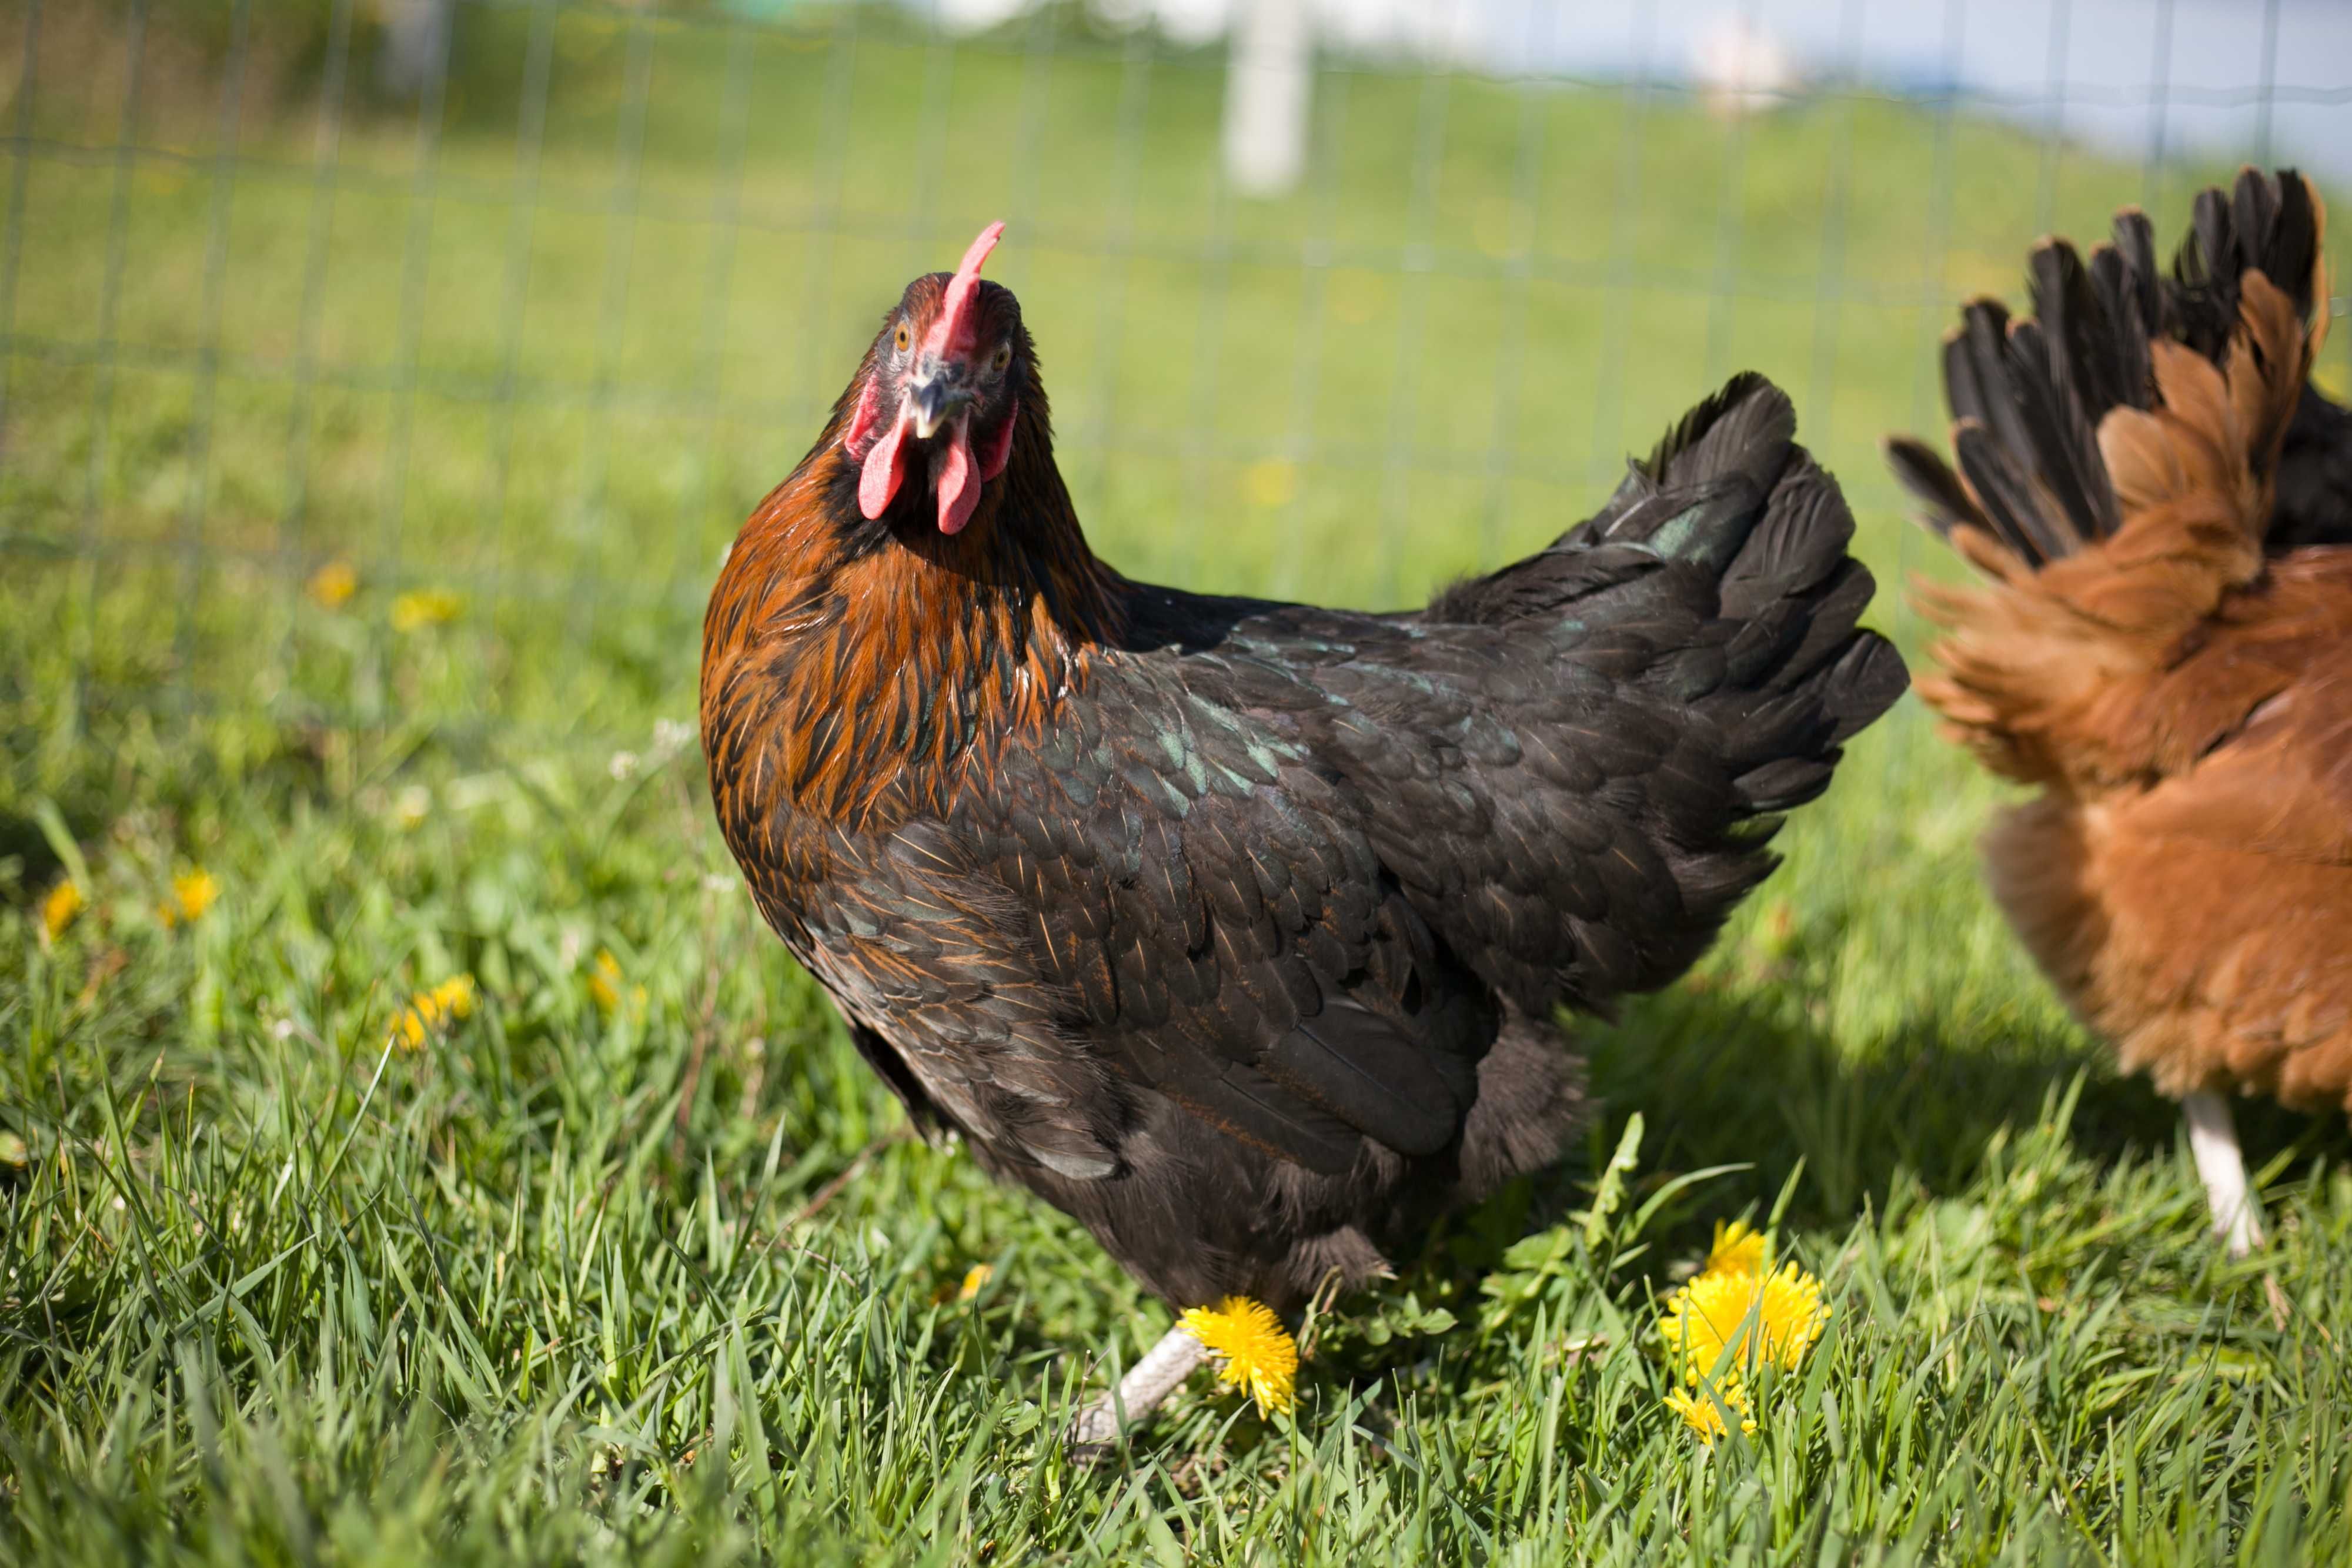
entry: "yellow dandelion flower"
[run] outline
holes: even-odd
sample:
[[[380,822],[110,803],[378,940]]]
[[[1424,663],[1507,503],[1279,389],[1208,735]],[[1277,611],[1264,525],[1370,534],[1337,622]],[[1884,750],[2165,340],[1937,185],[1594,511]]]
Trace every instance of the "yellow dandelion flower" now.
[[[609,1015],[618,1008],[621,998],[620,985],[623,976],[617,961],[608,949],[600,949],[596,955],[593,967],[588,979],[588,987],[593,1000],[600,1010]]]
[[[1700,1272],[1704,1274],[1725,1273],[1756,1275],[1766,1272],[1769,1246],[1767,1238],[1741,1220],[1716,1223],[1712,1247]]]
[[[54,942],[74,920],[85,905],[85,899],[77,883],[70,877],[59,881],[42,900],[39,917],[42,935],[47,941]]]
[[[1702,1389],[1688,1391],[1675,1390],[1665,1395],[1664,1402],[1698,1437],[1703,1446],[1710,1448],[1727,1430],[1722,1409]],[[1753,1433],[1757,1427],[1746,1393],[1735,1381],[1718,1385],[1724,1406],[1739,1416],[1742,1433]]]
[[[1279,507],[1288,503],[1297,492],[1297,472],[1296,464],[1278,458],[1269,458],[1249,465],[1242,473],[1241,481],[1245,498],[1252,507],[1268,509]]]
[[[411,786],[402,790],[393,802],[392,816],[396,826],[404,831],[413,831],[423,823],[430,814],[432,804],[431,791],[423,786]]]
[[[441,590],[424,590],[402,593],[395,598],[389,612],[394,631],[405,633],[428,626],[446,623],[456,619],[462,608],[462,600],[455,593]]]
[[[394,1021],[392,1032],[394,1042],[409,1050],[420,1049],[433,1032],[470,1015],[474,1008],[476,989],[472,976],[460,974],[415,995]]]
[[[587,983],[592,998],[601,1012],[610,1017],[621,1009],[625,995],[633,1007],[642,1009],[647,1000],[647,992],[642,985],[631,987],[625,993],[623,989],[624,973],[616,958],[609,950],[599,948]]]
[[[1183,1312],[1181,1325],[1213,1354],[1223,1360],[1219,1374],[1222,1382],[1245,1390],[1265,1416],[1292,1408],[1297,1358],[1296,1342],[1267,1306],[1247,1298],[1228,1296],[1215,1309],[1195,1308]]]
[[[201,918],[217,899],[220,890],[216,879],[200,868],[173,877],[173,898],[158,906],[157,913],[163,925],[169,927],[184,923],[191,924]]]
[[[959,1280],[940,1281],[930,1295],[931,1303],[968,1302],[973,1300],[993,1276],[992,1265],[982,1263],[973,1265]]]
[[[1670,1297],[1659,1327],[1669,1357],[1679,1364],[1685,1380],[1695,1383],[1722,1364],[1734,1375],[1754,1365],[1770,1364],[1792,1373],[1824,1330],[1830,1314],[1820,1281],[1791,1263],[1770,1274],[1716,1272],[1698,1275]],[[1732,1353],[1727,1364],[1723,1359],[1727,1346]]]
[[[354,569],[348,561],[335,560],[322,566],[308,580],[305,591],[316,603],[328,610],[339,610],[355,595],[359,580]]]

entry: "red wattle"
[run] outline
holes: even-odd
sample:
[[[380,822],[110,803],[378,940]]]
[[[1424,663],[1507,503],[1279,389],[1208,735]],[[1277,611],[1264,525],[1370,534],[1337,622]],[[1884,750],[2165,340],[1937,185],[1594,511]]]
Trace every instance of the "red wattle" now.
[[[938,525],[941,534],[955,535],[966,525],[978,503],[981,489],[969,439],[969,415],[958,417],[950,429],[949,440],[934,457],[932,466],[933,486],[937,495]]]
[[[905,466],[902,438],[908,423],[902,416],[865,455],[858,487],[859,508],[867,519],[877,519],[885,513],[901,483]]]

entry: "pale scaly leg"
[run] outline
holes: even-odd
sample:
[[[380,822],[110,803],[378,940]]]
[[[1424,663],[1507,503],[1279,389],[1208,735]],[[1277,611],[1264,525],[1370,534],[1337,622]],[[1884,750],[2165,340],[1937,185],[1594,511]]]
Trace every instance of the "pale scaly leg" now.
[[[1085,1408],[1072,1424],[1068,1440],[1074,1456],[1089,1460],[1105,1457],[1115,1446],[1122,1427],[1139,1427],[1208,1355],[1199,1340],[1181,1325],[1173,1328],[1126,1373],[1114,1390],[1108,1390]]]
[[[2209,1199],[2216,1238],[2223,1240],[2230,1258],[2243,1258],[2264,1239],[2254,1208],[2230,1108],[2223,1097],[2206,1090],[2187,1094],[2181,1103],[2189,1125],[2191,1151]]]

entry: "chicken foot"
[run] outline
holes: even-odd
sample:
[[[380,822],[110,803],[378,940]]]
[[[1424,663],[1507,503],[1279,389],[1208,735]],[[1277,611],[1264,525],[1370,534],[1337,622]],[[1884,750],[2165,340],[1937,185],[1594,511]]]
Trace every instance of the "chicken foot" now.
[[[1118,1383],[1082,1410],[1070,1427],[1068,1441],[1074,1457],[1091,1463],[1111,1453],[1122,1429],[1140,1426],[1207,1356],[1207,1350],[1189,1330],[1181,1325],[1171,1329]]]
[[[2242,1259],[2264,1239],[2254,1208],[2228,1101],[2213,1092],[2200,1090],[2186,1095],[2181,1103],[2189,1125],[2191,1151],[2210,1203],[2215,1238],[2223,1241],[2230,1258]]]

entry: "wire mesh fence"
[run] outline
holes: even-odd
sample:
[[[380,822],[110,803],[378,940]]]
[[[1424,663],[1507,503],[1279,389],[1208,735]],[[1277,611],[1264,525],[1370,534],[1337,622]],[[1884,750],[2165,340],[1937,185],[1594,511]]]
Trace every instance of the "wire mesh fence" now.
[[[1728,95],[1691,74],[1641,0],[1622,5],[1624,46],[1606,70],[1559,47],[1584,7],[1456,6],[1475,24],[1378,48],[1343,47],[1340,0],[1317,8],[1325,45],[1296,79],[1296,180],[1234,157],[1224,37],[1188,43],[1181,18],[1045,3],[985,26],[905,7],[457,0],[229,0],[228,4],[19,2],[2,11],[15,49],[0,284],[0,535],[17,733],[73,728],[100,712],[610,735],[688,710],[702,596],[740,518],[799,459],[905,279],[950,263],[982,223],[1009,222],[993,273],[1020,294],[1055,402],[1060,457],[1097,548],[1130,574],[1207,588],[1386,605],[1541,542],[1591,508],[1633,450],[1733,369],[1763,369],[1798,399],[1801,434],[1844,478],[1883,580],[1917,564],[1874,449],[1885,430],[1938,425],[1933,348],[1960,296],[2013,292],[2025,245],[2053,228],[2092,238],[2130,200],[2176,234],[2191,192],[2243,157],[2271,157],[2282,108],[2352,146],[2352,61],[2329,53],[2344,32],[2281,0],[2236,11],[2245,79],[2179,81],[2174,0],[2131,7],[2149,51],[2137,84],[2076,79],[2083,58],[2115,48],[2112,4],[1947,0],[1927,25],[1926,86],[1888,87],[1869,42],[1897,8],[1843,0],[1818,68]],[[2047,67],[2029,89],[1969,86],[1966,60],[1991,29],[2030,32]],[[2137,156],[2074,139],[2089,119],[2145,120]],[[2168,130],[2199,113],[2228,132],[2190,150]]]

